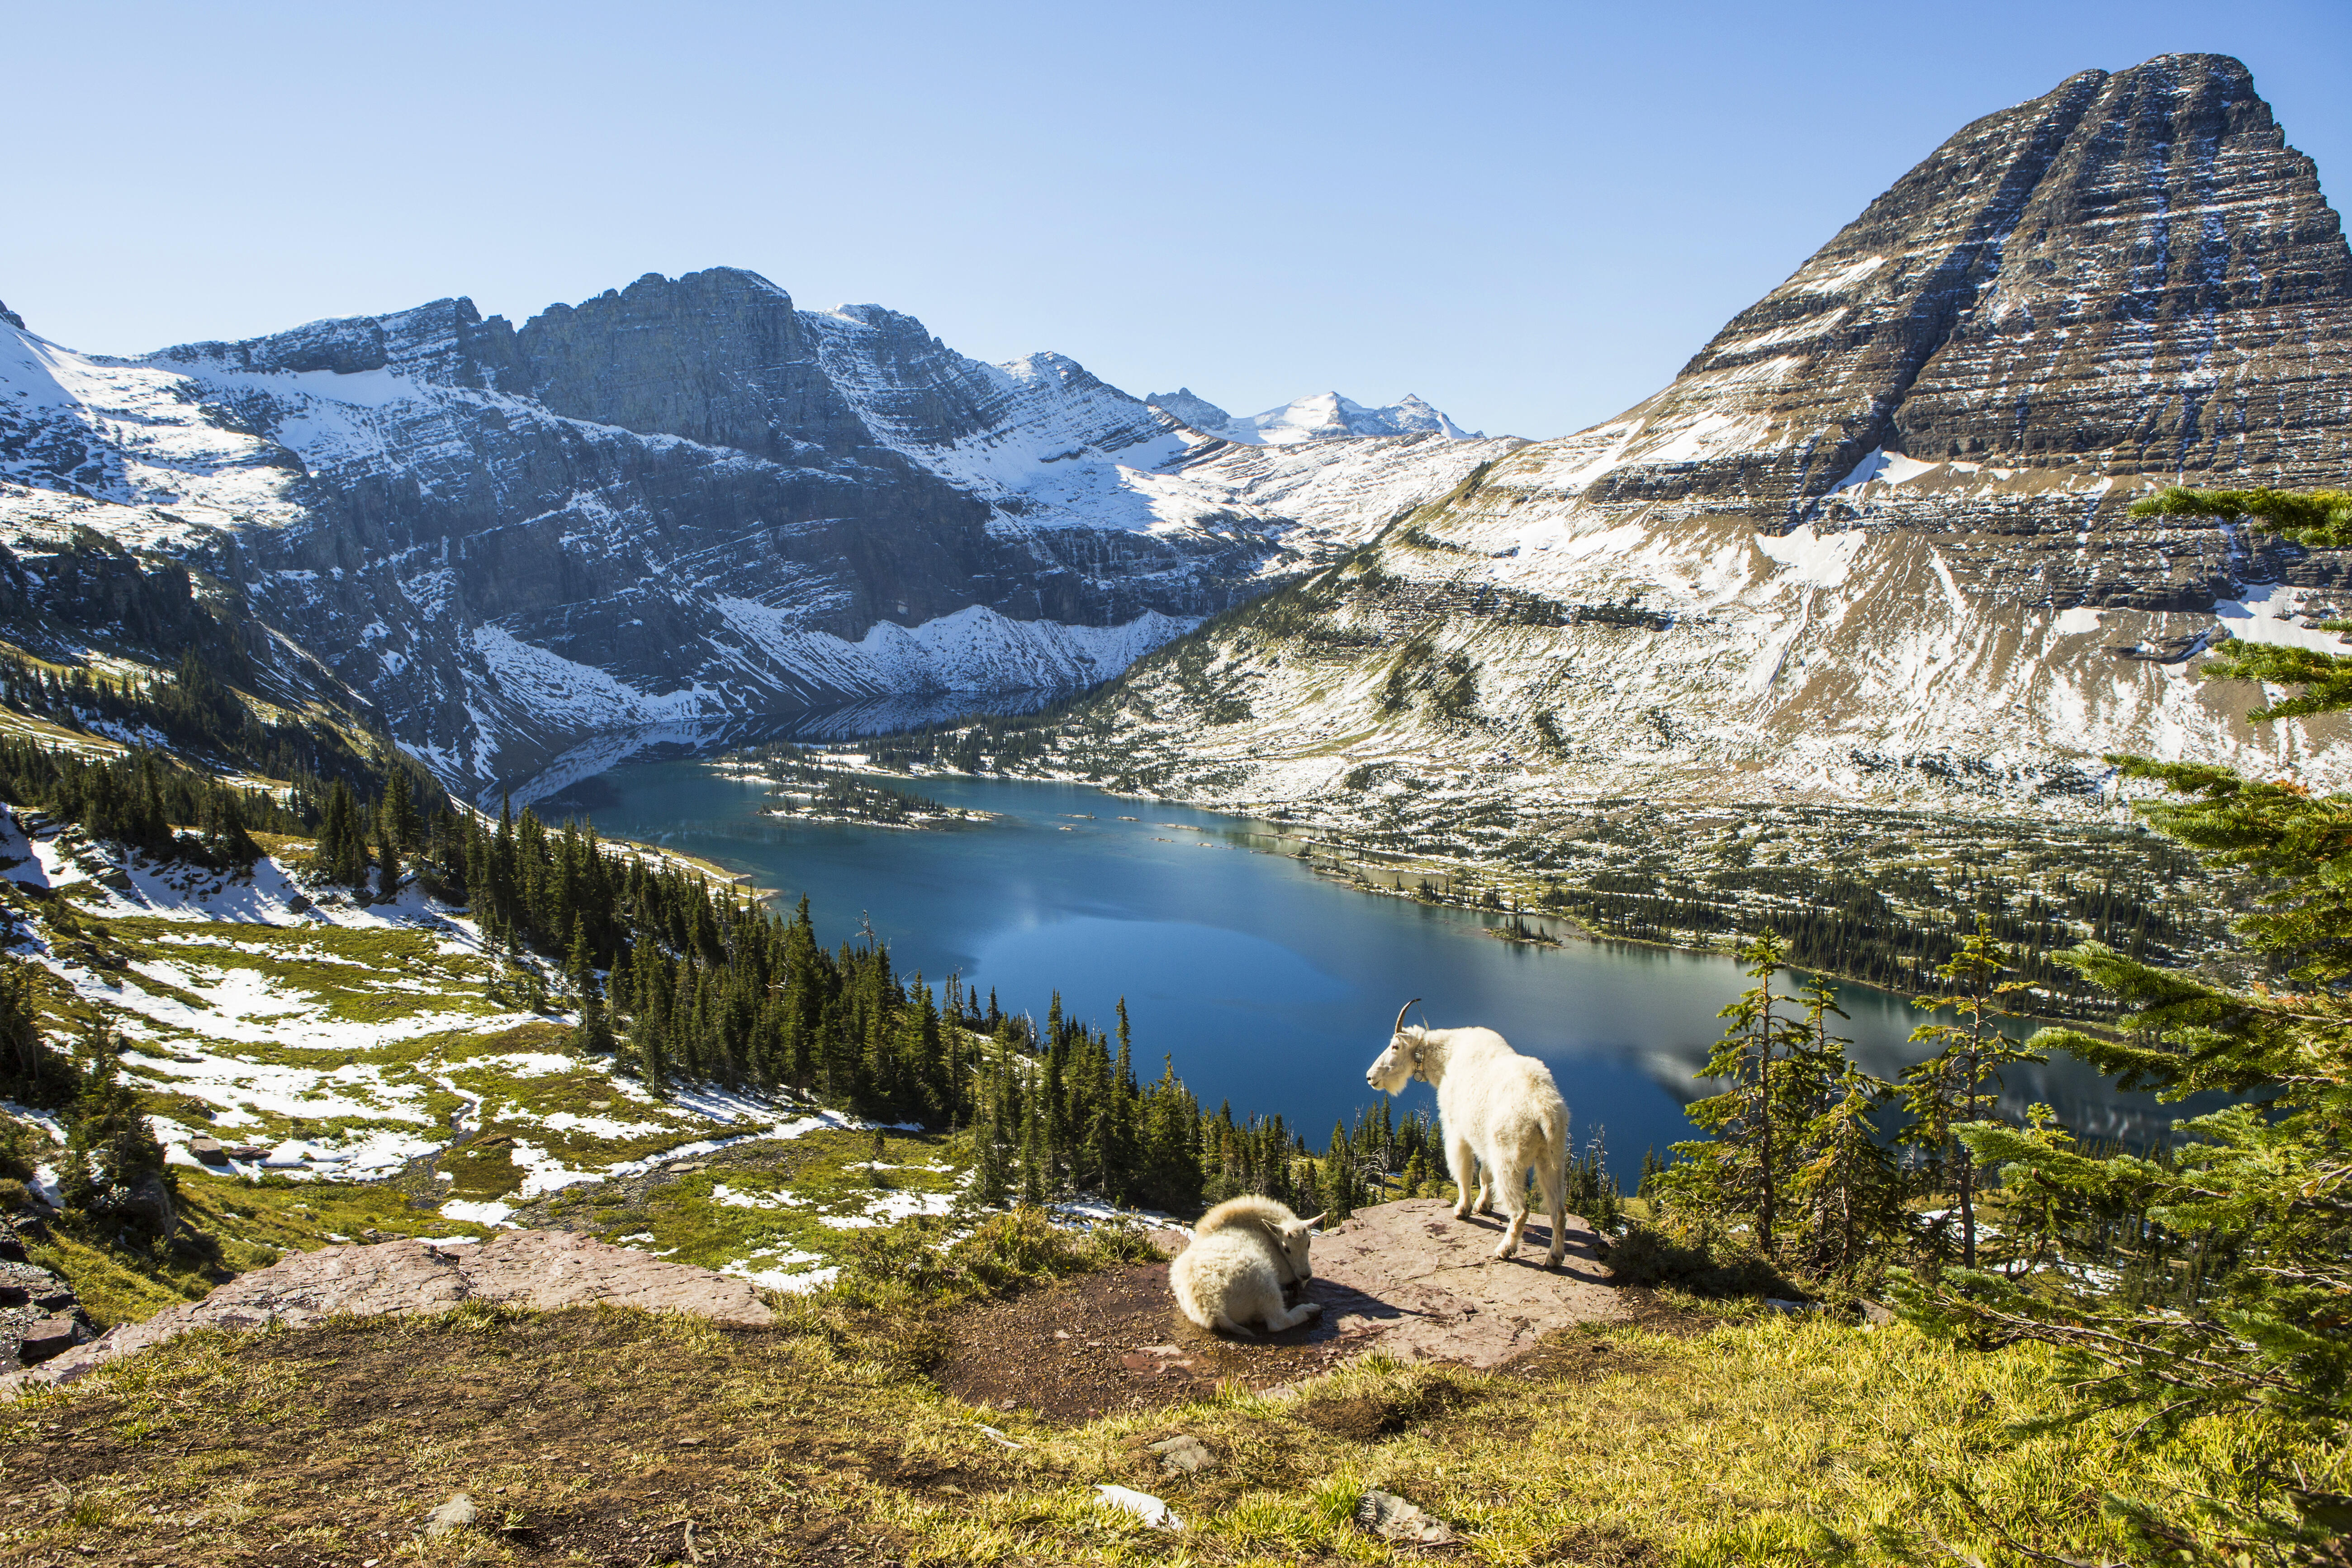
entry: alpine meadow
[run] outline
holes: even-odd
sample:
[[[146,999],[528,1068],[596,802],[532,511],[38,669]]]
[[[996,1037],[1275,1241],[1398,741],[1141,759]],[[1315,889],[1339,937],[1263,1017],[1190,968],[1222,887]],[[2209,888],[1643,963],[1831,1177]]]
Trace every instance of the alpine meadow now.
[[[398,76],[429,27],[144,13],[101,41],[87,18],[28,12],[27,60],[147,82],[172,37],[207,79],[230,42],[348,71],[352,205],[287,164],[310,216],[249,215],[279,267],[371,289],[421,253],[509,289],[509,242],[546,280],[682,242],[940,280],[936,321],[989,341],[978,291],[1018,282],[1120,379],[1230,317],[1175,391],[1136,395],[1050,350],[990,363],[879,303],[818,309],[718,256],[510,319],[458,295],[233,340],[245,294],[131,301],[190,341],[126,355],[53,342],[37,289],[0,316],[0,1551],[26,1567],[1204,1563],[2347,1565],[2352,1548],[2352,251],[2320,178],[2234,56],[2181,52],[2004,89],[1623,413],[1548,439],[1495,434],[1474,378],[1548,337],[1360,321],[1344,343],[1401,368],[1449,342],[1465,377],[1385,401],[1221,392],[1371,288],[1441,316],[1421,238],[1310,258],[1286,222],[1347,226],[1377,163],[1412,187],[1430,132],[1460,135],[1461,191],[1421,211],[1474,261],[1518,246],[1615,267],[1495,208],[1629,169],[1661,203],[1676,140],[1596,132],[1666,28],[1579,10],[1577,79],[1526,101],[1507,36],[1423,47],[1409,138],[1331,130],[1307,162],[1263,61],[1283,54],[1298,107],[1382,81],[1415,51],[1394,14],[1155,38],[1039,3],[996,38],[927,5],[890,26],[802,8],[694,8],[672,38],[605,11],[540,16],[498,93],[477,91],[517,17],[472,17],[443,81]],[[1728,11],[1665,121],[1851,153],[1811,190],[1755,194],[1804,213],[1887,138],[1854,97],[1781,93],[1795,127],[1743,128]],[[162,183],[135,238],[64,213],[37,167],[27,200],[67,227],[0,243],[65,309],[75,268],[199,268],[206,241]],[[595,180],[598,232],[477,223],[478,164],[420,226],[406,170],[446,133],[504,148],[517,216]],[[1727,195],[1716,257],[1612,185],[1611,245],[1645,229],[1654,291],[1754,261]],[[2006,79],[2015,61],[1944,59],[1886,16],[1924,103]],[[1071,283],[1126,225],[1213,308],[1133,277]],[[1581,127],[1564,173],[1490,126],[1538,110]],[[580,102],[646,147],[593,166]],[[1129,127],[1089,129],[1099,80],[1129,69]],[[854,77],[861,129],[797,136]],[[1501,4],[1532,61],[1563,19]],[[1524,306],[1506,272],[1448,322]],[[989,205],[1028,165],[1017,244]],[[118,127],[72,153],[79,166],[121,165]],[[2267,40],[2260,8],[2200,27]]]

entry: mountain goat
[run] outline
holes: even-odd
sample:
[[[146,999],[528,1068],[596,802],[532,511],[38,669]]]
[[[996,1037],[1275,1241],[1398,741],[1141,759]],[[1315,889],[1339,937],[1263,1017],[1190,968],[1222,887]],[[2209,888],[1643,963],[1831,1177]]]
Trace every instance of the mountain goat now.
[[[1188,1319],[1203,1328],[1250,1336],[1249,1322],[1262,1322],[1269,1332],[1293,1328],[1319,1316],[1322,1305],[1306,1301],[1293,1309],[1285,1303],[1285,1285],[1303,1285],[1312,1278],[1309,1256],[1311,1220],[1301,1220],[1284,1205],[1261,1197],[1242,1197],[1221,1204],[1203,1215],[1192,1242],[1171,1267],[1171,1283],[1179,1308]]]
[[[1435,1089],[1448,1165],[1459,1195],[1454,1213],[1464,1219],[1472,1214],[1471,1177],[1480,1177],[1475,1209],[1491,1214],[1497,1188],[1509,1213],[1509,1226],[1494,1256],[1500,1260],[1515,1255],[1528,1220],[1524,1174],[1532,1165],[1550,1211],[1553,1235],[1546,1266],[1559,1266],[1565,1255],[1569,1112],[1548,1067],[1516,1052],[1499,1034],[1480,1026],[1443,1029],[1404,1026],[1411,1001],[1398,1014],[1391,1042],[1367,1072],[1367,1084],[1379,1092],[1399,1094],[1412,1078],[1423,1079]]]

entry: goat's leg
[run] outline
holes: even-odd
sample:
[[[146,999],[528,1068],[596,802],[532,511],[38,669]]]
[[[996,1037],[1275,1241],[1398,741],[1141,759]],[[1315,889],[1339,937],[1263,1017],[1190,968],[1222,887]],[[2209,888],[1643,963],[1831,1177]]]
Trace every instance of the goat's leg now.
[[[1551,1218],[1552,1237],[1546,1260],[1546,1267],[1557,1268],[1563,1262],[1566,1248],[1565,1167],[1566,1152],[1564,1136],[1557,1140],[1548,1137],[1538,1156],[1538,1177]]]
[[[1457,1190],[1457,1199],[1453,1211],[1456,1218],[1466,1219],[1471,1215],[1473,1199],[1472,1179],[1476,1173],[1476,1163],[1469,1142],[1465,1138],[1448,1137],[1446,1153],[1450,1174]]]
[[[1240,1338],[1255,1339],[1261,1337],[1257,1332],[1234,1321],[1221,1310],[1214,1317],[1213,1325],[1216,1330]]]
[[[1279,1332],[1318,1318],[1322,1310],[1322,1303],[1306,1300],[1294,1308],[1266,1314],[1265,1321],[1269,1332]]]
[[[1528,1218],[1528,1207],[1525,1184],[1528,1162],[1515,1156],[1506,1165],[1489,1162],[1496,1184],[1500,1186],[1508,1220],[1504,1237],[1495,1249],[1494,1256],[1498,1259],[1508,1259],[1515,1255],[1520,1244]]]

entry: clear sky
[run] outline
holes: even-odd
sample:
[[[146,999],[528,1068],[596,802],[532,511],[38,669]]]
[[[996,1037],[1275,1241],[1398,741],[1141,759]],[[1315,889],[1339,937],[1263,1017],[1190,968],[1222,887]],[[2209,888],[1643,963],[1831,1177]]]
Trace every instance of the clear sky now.
[[[2044,92],[2072,72],[2189,49],[2236,54],[2338,195],[2352,180],[2352,5],[2344,0],[1977,0],[1973,5],[1446,3],[1068,4],[221,4],[0,0],[6,162],[0,191],[0,299],[59,342],[111,353],[257,333],[460,293],[512,320],[660,271],[732,264],[763,272],[806,306],[875,300],[917,315],[954,349],[992,361],[1052,347],[1138,395],[1184,385],[1239,414],[1330,388],[1370,403],[1417,392],[1469,426],[1541,437],[1601,419],[1661,385],[1729,315],[1770,288],[1904,171],[1971,118]]]

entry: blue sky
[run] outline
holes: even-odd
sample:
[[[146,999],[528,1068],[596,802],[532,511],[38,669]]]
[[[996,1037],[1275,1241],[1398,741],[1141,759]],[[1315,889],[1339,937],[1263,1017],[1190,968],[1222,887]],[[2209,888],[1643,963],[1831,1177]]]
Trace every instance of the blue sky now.
[[[1930,5],[1583,4],[827,4],[125,5],[0,2],[10,61],[0,299],[60,342],[117,353],[465,295],[513,319],[658,271],[731,263],[762,271],[808,307],[873,300],[918,315],[953,348],[993,361],[1055,348],[1138,395],[1181,384],[1241,413],[1330,387],[1374,403],[1415,391],[1469,426],[1540,437],[1599,420],[1661,385],[1727,316],[1772,286],[1930,148],[1973,117],[2046,91],[2071,72],[2186,49],[2237,54],[2336,195],[2352,182],[2352,6],[2342,0]]]

